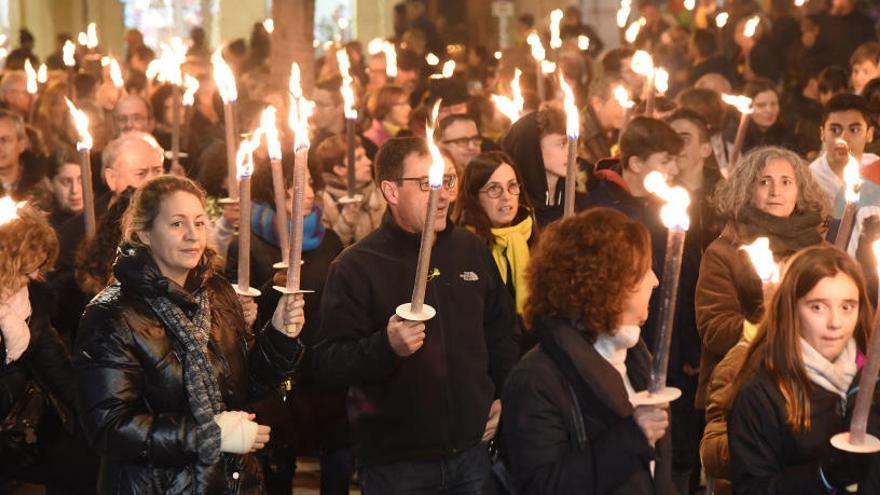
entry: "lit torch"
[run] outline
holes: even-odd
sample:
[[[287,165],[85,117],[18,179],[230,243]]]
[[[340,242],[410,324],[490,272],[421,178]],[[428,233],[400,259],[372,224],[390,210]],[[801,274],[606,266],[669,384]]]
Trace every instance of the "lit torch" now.
[[[184,86],[185,90],[181,100],[184,107],[183,141],[182,146],[183,149],[189,150],[190,132],[190,124],[193,113],[192,108],[195,102],[195,95],[199,89],[200,85],[199,80],[189,74],[184,74]]]
[[[631,62],[631,70],[645,78],[645,83],[644,90],[646,94],[646,100],[645,115],[649,117],[654,117],[655,99],[655,68],[653,59],[649,53],[643,50],[637,50],[632,57]]]
[[[385,40],[382,45],[382,50],[384,53],[386,60],[386,76],[389,78],[396,78],[398,74],[397,55],[396,48],[394,44]]]
[[[721,167],[721,173],[726,178],[729,176],[730,172],[736,165],[743,145],[750,116],[753,112],[752,99],[742,95],[736,96],[734,95],[722,94],[722,100],[735,108],[740,112],[741,116],[735,139],[734,144],[727,167]]]
[[[227,184],[229,195],[229,200],[233,201],[237,200],[235,174],[236,170],[235,109],[235,104],[238,94],[234,74],[222,56],[222,47],[216,50],[212,56],[213,72],[214,79],[224,105],[224,118],[227,153]]]
[[[769,239],[766,237],[759,237],[754,240],[752,244],[741,246],[740,249],[746,252],[758,276],[762,283],[762,292],[765,298],[764,303],[765,310],[768,306],[771,293],[771,287],[778,283],[780,279],[780,270],[779,266],[775,261],[769,246]]]
[[[628,44],[633,44],[637,39],[639,33],[641,29],[647,22],[644,17],[640,17],[639,19],[631,23],[624,33],[624,38]]]
[[[843,178],[845,185],[845,201],[846,203],[843,215],[840,221],[835,238],[835,246],[844,251],[846,251],[852,231],[857,207],[860,197],[860,190],[863,182],[860,175],[859,164],[857,160],[851,155],[849,155],[847,164],[844,168],[843,173]]]
[[[566,82],[564,76],[560,75],[560,86],[562,91],[566,116],[566,130],[568,145],[567,165],[565,186],[564,205],[564,217],[573,216],[575,212],[576,172],[576,167],[577,163],[576,159],[579,133],[579,114],[572,89]]]
[[[619,106],[625,110],[625,122],[629,122],[630,118],[630,114],[636,103],[631,99],[629,91],[622,85],[616,85],[612,90],[612,95]]]
[[[19,217],[18,210],[24,206],[26,202],[16,202],[9,196],[0,197],[0,226],[4,225],[18,219]]]
[[[286,268],[289,255],[289,241],[288,224],[285,203],[286,194],[282,166],[282,155],[279,134],[277,127],[277,112],[274,106],[270,106],[262,111],[258,133],[266,137],[267,150],[270,161],[272,176],[276,226],[278,233],[279,244],[281,248],[281,262],[273,268]]]
[[[618,28],[623,29],[626,25],[631,13],[631,0],[621,0],[619,8],[616,14],[616,19]]]
[[[527,36],[527,42],[529,45],[531,50],[531,54],[536,63],[537,91],[540,102],[545,100],[546,96],[545,84],[543,74],[543,67],[546,56],[546,52],[541,41],[540,37],[537,33],[533,32]]]
[[[236,175],[238,180],[240,212],[238,264],[237,283],[234,288],[239,295],[250,297],[256,297],[260,295],[260,291],[250,287],[250,262],[251,240],[251,179],[254,169],[254,162],[253,153],[259,143],[259,139],[255,135],[256,139],[246,139],[241,142],[236,158]]]
[[[560,24],[563,17],[563,11],[560,9],[555,9],[550,14],[550,47],[554,50],[558,50],[562,45],[562,40],[560,34]]]
[[[26,90],[30,97],[28,116],[28,123],[33,122],[34,118],[34,114],[36,109],[38,88],[39,89],[37,78],[37,74],[32,65],[29,58],[25,58],[24,68],[27,79],[26,86]]]
[[[343,98],[346,134],[347,152],[347,197],[339,199],[342,204],[346,204],[360,202],[361,198],[356,195],[355,154],[355,126],[358,115],[355,105],[354,82],[350,72],[350,61],[347,53],[344,48],[336,52],[336,55],[340,73],[342,77],[341,93]]]
[[[497,109],[511,121],[511,124],[516,122],[522,116],[524,109],[524,100],[520,85],[520,79],[523,71],[516,67],[514,77],[511,83],[512,98],[504,95],[491,95],[491,98]]]
[[[431,164],[428,175],[428,179],[430,186],[425,220],[422,230],[420,247],[411,302],[402,304],[396,308],[396,314],[403,319],[413,321],[425,321],[434,317],[436,310],[430,306],[424,303],[430,259],[435,237],[435,222],[440,190],[443,185],[443,178],[445,167],[445,160],[435,142],[434,137],[441,100],[438,99],[433,108],[430,122],[426,126],[426,139],[431,158]]]
[[[76,45],[68,39],[63,46],[62,50],[63,56],[63,62],[67,71],[67,82],[68,86],[67,91],[67,98],[73,100],[74,98],[74,68],[76,64],[75,55]]]
[[[590,45],[590,38],[584,35],[579,35],[577,39],[577,42],[579,50],[583,51],[587,51],[589,49]]]
[[[754,16],[749,19],[745,23],[743,31],[743,35],[747,38],[752,38],[755,34],[758,26],[760,22],[760,17]]]
[[[77,149],[80,154],[81,177],[83,193],[84,207],[83,213],[85,222],[86,237],[90,238],[94,237],[96,229],[94,199],[94,195],[92,185],[92,179],[90,155],[90,151],[93,145],[92,137],[89,131],[89,121],[87,115],[76,107],[69,99],[65,99],[68,108],[79,136],[77,144]]]

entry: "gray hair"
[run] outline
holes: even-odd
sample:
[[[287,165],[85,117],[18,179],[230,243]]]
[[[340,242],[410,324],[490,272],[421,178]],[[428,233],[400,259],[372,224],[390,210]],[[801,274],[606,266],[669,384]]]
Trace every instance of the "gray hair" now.
[[[102,152],[102,178],[107,168],[112,168],[118,159],[127,149],[132,142],[142,142],[148,145],[155,153],[160,162],[164,162],[164,150],[159,144],[153,136],[147,133],[136,131],[130,131],[121,135],[108,143]]]

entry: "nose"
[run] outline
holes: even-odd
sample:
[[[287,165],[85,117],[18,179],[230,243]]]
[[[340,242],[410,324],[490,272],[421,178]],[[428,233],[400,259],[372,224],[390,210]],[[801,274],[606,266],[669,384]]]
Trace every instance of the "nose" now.
[[[651,281],[651,285],[654,289],[655,288],[659,286],[659,280],[656,274],[653,270],[654,269],[649,269],[649,276]]]
[[[772,197],[777,196],[778,191],[776,183],[774,181],[770,181],[769,188],[769,195]]]
[[[832,308],[828,315],[827,328],[834,330],[840,329],[842,326],[842,311],[838,308]]]

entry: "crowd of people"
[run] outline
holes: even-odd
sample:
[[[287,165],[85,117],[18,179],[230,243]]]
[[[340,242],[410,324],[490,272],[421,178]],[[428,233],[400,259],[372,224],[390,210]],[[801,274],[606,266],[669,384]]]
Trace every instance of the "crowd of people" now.
[[[550,46],[547,18],[517,17],[515,44],[492,55],[488,47],[461,42],[453,29],[429,15],[425,0],[404,0],[394,8],[393,58],[358,41],[325,45],[317,51],[301,211],[294,203],[294,133],[287,125],[287,82],[270,77],[271,37],[263,24],[219,49],[237,79],[235,118],[227,120],[204,31],[193,28],[182,70],[200,83],[192,106],[175,116],[176,89],[147,69],[157,54],[135,29],[127,33],[120,85],[99,49],[78,45],[74,68],[64,64],[65,34],[46,61],[48,80],[33,91],[25,67],[41,65],[27,30],[5,60],[0,92],[0,491],[13,492],[19,483],[45,484],[48,494],[123,493],[291,493],[298,458],[318,458],[321,494],[411,494],[769,494],[880,493],[880,456],[832,448],[830,437],[848,430],[877,307],[878,268],[871,246],[880,234],[880,46],[876,4],[851,0],[697,2],[690,10],[677,1],[638,0],[629,19],[640,29],[630,40],[601,40],[576,6],[565,9],[560,22],[561,47],[546,51],[554,70],[544,71],[533,57],[534,35]],[[253,132],[269,104],[279,107],[284,198],[278,195],[267,145],[255,148],[249,209],[231,201],[226,137]],[[688,192],[690,203],[679,277],[665,272],[668,229],[659,216],[664,203],[644,183],[654,171]],[[648,388],[662,324],[659,284],[678,279],[667,383],[683,393],[670,403],[645,405],[634,397]],[[404,320],[395,309],[411,299],[425,223],[435,231],[424,300],[436,313],[426,321]],[[64,98],[87,115],[96,229],[88,234],[78,130]],[[287,283],[283,255],[293,212],[302,211],[300,294],[272,290]],[[764,237],[783,274],[777,282],[762,281],[742,247]],[[845,231],[846,170],[855,161],[862,181],[851,233]],[[641,49],[669,73],[669,86],[660,91],[632,65]],[[258,297],[234,291],[240,250],[249,250],[250,285],[260,290]],[[343,87],[351,75],[358,113],[353,140],[347,133]],[[577,141],[570,140],[562,84],[572,88],[580,125]],[[434,144],[445,160],[439,189],[429,180]],[[523,103],[514,116],[495,107],[493,95],[513,97]],[[744,95],[752,100],[746,120],[721,95]],[[867,432],[880,437],[880,411],[870,411]],[[566,184],[574,181],[574,213],[565,216]],[[348,55],[351,74],[340,74],[338,51]],[[571,145],[576,159],[573,177],[566,166]]]

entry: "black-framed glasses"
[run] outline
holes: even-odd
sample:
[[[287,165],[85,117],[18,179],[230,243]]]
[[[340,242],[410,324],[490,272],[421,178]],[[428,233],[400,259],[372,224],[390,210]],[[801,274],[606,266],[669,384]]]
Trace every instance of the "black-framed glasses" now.
[[[400,182],[409,181],[413,181],[417,182],[420,190],[424,192],[430,191],[431,186],[428,177],[403,177],[396,180]],[[443,176],[443,185],[448,190],[452,190],[455,186],[458,177],[454,174],[448,174]]]
[[[496,199],[501,197],[505,189],[504,186],[498,183],[493,183],[484,189],[479,190],[480,193],[485,193],[489,198]],[[517,182],[509,182],[506,189],[509,194],[513,196],[518,196],[521,191],[521,185]]]
[[[454,139],[440,141],[446,145],[454,145],[460,147],[474,146],[478,146],[482,144],[482,136],[478,135],[473,135],[475,136],[471,136]]]

